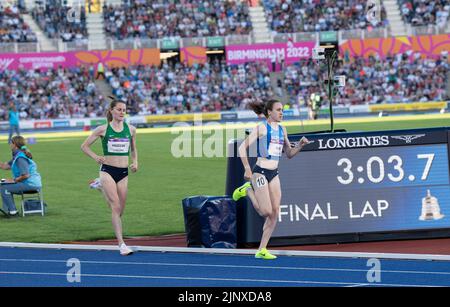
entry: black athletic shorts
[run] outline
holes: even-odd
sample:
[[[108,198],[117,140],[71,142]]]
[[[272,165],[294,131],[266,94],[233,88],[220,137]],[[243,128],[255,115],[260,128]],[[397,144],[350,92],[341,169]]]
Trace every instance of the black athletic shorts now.
[[[128,168],[121,168],[115,167],[108,165],[103,164],[100,170],[101,171],[108,173],[113,179],[116,183],[120,182],[120,181],[128,176]]]
[[[264,175],[269,183],[277,176],[279,175],[279,171],[278,168],[271,170],[259,167],[258,165],[255,165],[253,169],[253,173],[258,173]]]

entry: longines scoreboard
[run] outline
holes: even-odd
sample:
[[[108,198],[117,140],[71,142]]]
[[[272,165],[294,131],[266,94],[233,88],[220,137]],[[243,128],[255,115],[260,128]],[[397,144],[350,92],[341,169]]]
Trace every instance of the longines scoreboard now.
[[[446,128],[407,130],[366,133],[315,134],[306,136],[313,142],[292,159],[282,158],[279,165],[282,193],[282,198],[277,227],[272,237],[274,242],[316,242],[355,241],[369,239],[388,239],[398,237],[416,237],[420,230],[423,237],[433,236],[432,231],[439,230],[450,234],[449,130]],[[262,220],[255,212],[249,199],[238,202],[238,232],[241,243],[260,242]],[[243,170],[240,157],[229,157],[227,192],[242,183]],[[289,135],[291,142],[297,141],[303,135]],[[234,150],[238,143],[230,144],[229,150]],[[253,165],[256,159],[250,159]]]

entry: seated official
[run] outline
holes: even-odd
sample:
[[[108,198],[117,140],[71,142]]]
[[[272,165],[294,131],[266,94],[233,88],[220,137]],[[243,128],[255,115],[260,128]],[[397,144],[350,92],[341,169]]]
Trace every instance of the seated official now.
[[[37,165],[32,159],[32,155],[28,150],[25,143],[25,139],[21,136],[14,136],[11,140],[10,147],[12,151],[13,158],[9,162],[1,163],[0,161],[0,168],[6,170],[12,169],[13,179],[2,179],[0,190],[3,205],[3,209],[5,213],[11,216],[16,216],[18,213],[14,201],[13,194],[19,194],[23,192],[36,190],[42,188],[41,177],[37,170]]]

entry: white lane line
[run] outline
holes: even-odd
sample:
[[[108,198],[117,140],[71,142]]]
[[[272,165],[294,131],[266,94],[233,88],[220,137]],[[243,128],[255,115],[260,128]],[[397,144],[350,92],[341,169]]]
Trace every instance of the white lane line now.
[[[196,267],[205,268],[209,267],[214,268],[225,268],[248,269],[257,269],[280,270],[307,271],[326,271],[349,272],[367,272],[367,269],[351,269],[308,267],[265,266],[237,265],[191,264],[193,263],[171,263],[149,262],[124,262],[102,261],[88,261],[80,260],[81,265],[82,264],[111,265],[130,265],[161,266],[188,267]],[[441,275],[450,275],[450,272],[422,271],[409,271],[387,270],[382,270],[382,273],[403,274]],[[0,261],[9,262],[28,262],[60,263],[67,263],[67,260],[55,260],[33,259],[0,259]]]
[[[121,279],[147,279],[186,280],[209,281],[221,281],[242,282],[265,283],[271,283],[288,284],[286,283],[309,285],[307,284],[324,285],[352,285],[352,283],[346,282],[329,282],[307,281],[285,280],[273,280],[251,279],[242,279],[220,278],[212,278],[190,277],[168,276],[152,276],[130,275],[115,275],[93,274],[80,274],[80,277],[112,278]],[[30,272],[6,272],[0,271],[0,275],[13,275],[36,276],[63,276],[67,277],[67,274],[61,273]],[[428,285],[392,284],[377,284],[377,286],[402,287],[435,287]],[[355,285],[360,285],[360,283],[355,283]]]

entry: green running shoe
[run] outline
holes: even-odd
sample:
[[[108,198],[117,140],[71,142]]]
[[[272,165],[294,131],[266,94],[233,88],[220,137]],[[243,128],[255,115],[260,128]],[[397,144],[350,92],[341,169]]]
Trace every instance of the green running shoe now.
[[[247,194],[247,189],[251,187],[251,183],[250,182],[246,182],[246,183],[234,190],[232,197],[234,201],[238,201],[241,198],[246,196]]]
[[[270,254],[266,248],[264,248],[260,250],[255,254],[255,258],[260,259],[269,260],[273,260],[277,258],[277,256]]]

